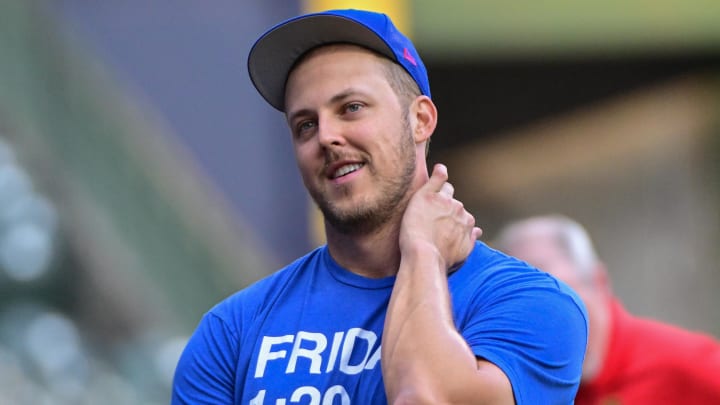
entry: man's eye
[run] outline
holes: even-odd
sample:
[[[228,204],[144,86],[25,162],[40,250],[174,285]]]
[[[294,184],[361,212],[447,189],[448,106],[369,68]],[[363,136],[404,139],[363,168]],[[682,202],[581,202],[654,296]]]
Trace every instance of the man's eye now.
[[[315,127],[315,125],[314,121],[311,121],[307,120],[309,121],[304,121],[300,122],[297,126],[297,131],[300,132],[304,132],[309,130]]]
[[[346,111],[349,112],[356,112],[363,108],[363,105],[360,103],[351,103],[347,105],[346,106]]]

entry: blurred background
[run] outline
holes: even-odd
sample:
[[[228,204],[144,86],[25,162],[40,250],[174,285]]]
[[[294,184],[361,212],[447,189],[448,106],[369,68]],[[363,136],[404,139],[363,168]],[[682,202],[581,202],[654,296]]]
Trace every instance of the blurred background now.
[[[613,287],[630,311],[720,336],[720,23],[720,2],[707,0],[544,1],[302,1],[158,0],[153,1],[13,0],[0,2],[0,404],[167,404],[175,361],[200,317],[215,303],[322,243],[318,215],[301,185],[282,115],[265,104],[250,84],[244,63],[254,39],[271,25],[306,10],[351,6],[388,12],[414,40],[428,68],[440,122],[431,146],[430,161],[447,163],[456,194],[475,215],[488,242],[506,221],[531,214],[564,213],[587,226],[610,270]]]

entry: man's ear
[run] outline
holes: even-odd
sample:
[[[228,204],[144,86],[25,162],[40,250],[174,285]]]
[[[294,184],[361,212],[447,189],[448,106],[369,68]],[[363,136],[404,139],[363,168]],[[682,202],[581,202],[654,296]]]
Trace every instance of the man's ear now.
[[[436,107],[430,98],[424,95],[420,95],[412,103],[409,109],[410,118],[409,117],[414,139],[416,144],[429,140],[435,129],[437,124],[438,114]]]

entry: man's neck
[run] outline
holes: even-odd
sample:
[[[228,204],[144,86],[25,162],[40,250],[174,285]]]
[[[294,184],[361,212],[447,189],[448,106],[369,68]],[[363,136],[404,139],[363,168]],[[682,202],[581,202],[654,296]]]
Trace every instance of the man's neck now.
[[[400,254],[398,241],[399,235],[400,218],[389,221],[378,229],[366,234],[357,235],[340,233],[326,225],[326,231],[329,251],[334,260],[345,269],[359,275],[370,278],[380,278],[396,275],[400,261]]]
[[[397,205],[393,215],[376,229],[368,232],[356,234],[341,233],[335,229],[326,221],[325,226],[328,247],[331,255],[338,264],[347,270],[359,275],[370,278],[380,278],[396,275],[400,265],[401,256],[399,246],[400,228],[404,212],[409,200],[420,187],[428,181],[429,177],[424,157],[418,157],[417,169],[413,183],[404,200]],[[424,151],[424,142],[417,153]]]

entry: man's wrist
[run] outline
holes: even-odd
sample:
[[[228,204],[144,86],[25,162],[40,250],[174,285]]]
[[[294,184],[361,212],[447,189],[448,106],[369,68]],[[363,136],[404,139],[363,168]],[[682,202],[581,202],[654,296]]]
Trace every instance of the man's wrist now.
[[[426,266],[430,264],[434,264],[438,266],[438,269],[445,273],[448,269],[449,265],[444,258],[435,245],[429,242],[416,242],[402,249],[401,254],[401,266],[406,265],[413,269],[419,266]]]

